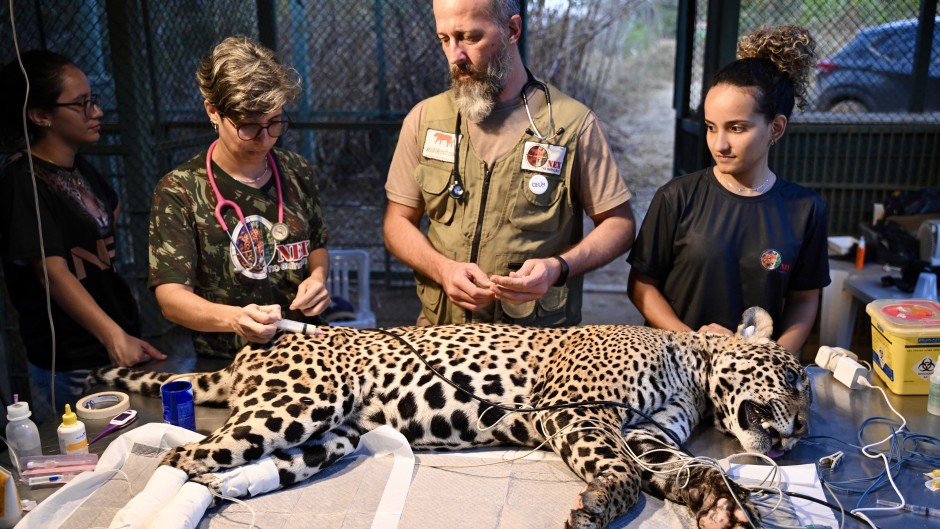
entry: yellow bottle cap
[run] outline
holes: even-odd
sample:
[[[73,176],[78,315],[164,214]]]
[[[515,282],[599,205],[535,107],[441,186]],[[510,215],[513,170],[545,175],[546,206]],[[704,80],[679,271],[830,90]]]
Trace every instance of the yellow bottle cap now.
[[[65,404],[65,412],[62,416],[62,426],[71,426],[76,424],[77,420],[76,415],[71,409],[69,404]]]

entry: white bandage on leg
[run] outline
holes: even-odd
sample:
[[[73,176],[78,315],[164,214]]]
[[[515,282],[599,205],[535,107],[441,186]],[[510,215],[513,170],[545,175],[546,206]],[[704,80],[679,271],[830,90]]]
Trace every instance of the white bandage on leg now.
[[[113,529],[141,529],[147,526],[150,521],[164,506],[170,502],[188,479],[187,475],[184,471],[163,465],[156,469],[144,489],[128,502],[114,517],[109,527]]]
[[[279,472],[270,456],[266,456],[253,463],[214,473],[219,480],[219,493],[225,496],[239,498],[248,494],[252,496],[275,490],[280,487]]]
[[[399,432],[387,425],[383,425],[362,435],[360,439],[354,455],[370,455],[374,457],[385,455],[394,455],[393,468],[388,479],[371,525],[371,529],[397,528],[402,514],[406,498],[410,487],[414,469],[414,455],[406,438]]]
[[[206,486],[193,482],[187,482],[179,490],[171,502],[165,506],[149,524],[148,529],[165,529],[169,528],[180,529],[193,529],[198,525],[212,501],[212,495]]]

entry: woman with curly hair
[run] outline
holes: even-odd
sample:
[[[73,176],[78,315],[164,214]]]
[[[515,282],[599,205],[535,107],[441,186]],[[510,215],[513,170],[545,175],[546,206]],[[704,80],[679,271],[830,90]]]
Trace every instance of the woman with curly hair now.
[[[629,258],[631,266],[628,293],[649,324],[660,329],[729,333],[746,307],[759,306],[770,312],[775,323],[774,339],[797,355],[813,326],[817,312],[820,289],[829,284],[826,208],[819,196],[809,190],[779,177],[768,166],[769,151],[783,136],[795,104],[804,109],[807,82],[815,62],[815,42],[806,30],[792,25],[758,29],[738,41],[737,59],[714,76],[704,101],[707,144],[716,164],[708,168],[673,180],[657,191]]]
[[[229,37],[217,45],[203,60],[196,75],[209,122],[219,137],[207,148],[163,177],[154,191],[150,225],[150,282],[165,318],[195,331],[194,342],[197,354],[231,358],[246,342],[265,343],[274,336],[276,322],[285,317],[314,324],[331,302],[326,286],[328,271],[327,234],[312,166],[298,154],[273,146],[291,124],[285,108],[297,98],[301,89],[298,73],[281,62],[273,51],[245,37]]]

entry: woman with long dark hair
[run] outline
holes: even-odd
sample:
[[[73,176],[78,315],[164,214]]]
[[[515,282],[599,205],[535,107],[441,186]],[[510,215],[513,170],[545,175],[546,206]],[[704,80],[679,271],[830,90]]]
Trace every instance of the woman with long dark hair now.
[[[98,142],[103,111],[84,73],[65,57],[49,51],[37,50],[22,54],[23,71],[16,59],[0,71],[0,130],[5,141],[20,147],[0,168],[0,250],[7,287],[19,315],[20,330],[28,357],[30,374],[36,390],[32,400],[49,396],[53,370],[55,374],[55,410],[80,397],[86,376],[91,369],[110,364],[129,366],[155,358],[166,358],[150,344],[140,339],[138,307],[129,289],[115,269],[115,223],[119,198],[109,183],[79,153],[79,148]],[[45,285],[49,287],[55,346],[47,312]],[[37,214],[43,228],[40,236]]]

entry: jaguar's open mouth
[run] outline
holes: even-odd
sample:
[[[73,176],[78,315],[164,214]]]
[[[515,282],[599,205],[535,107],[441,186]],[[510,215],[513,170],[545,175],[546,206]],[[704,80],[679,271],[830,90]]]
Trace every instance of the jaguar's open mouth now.
[[[785,450],[782,436],[779,431],[772,426],[771,419],[773,414],[769,408],[751,401],[745,401],[740,408],[738,418],[740,427],[744,430],[750,431],[761,434],[767,437],[770,447],[766,450],[765,455],[774,458],[781,456]]]

